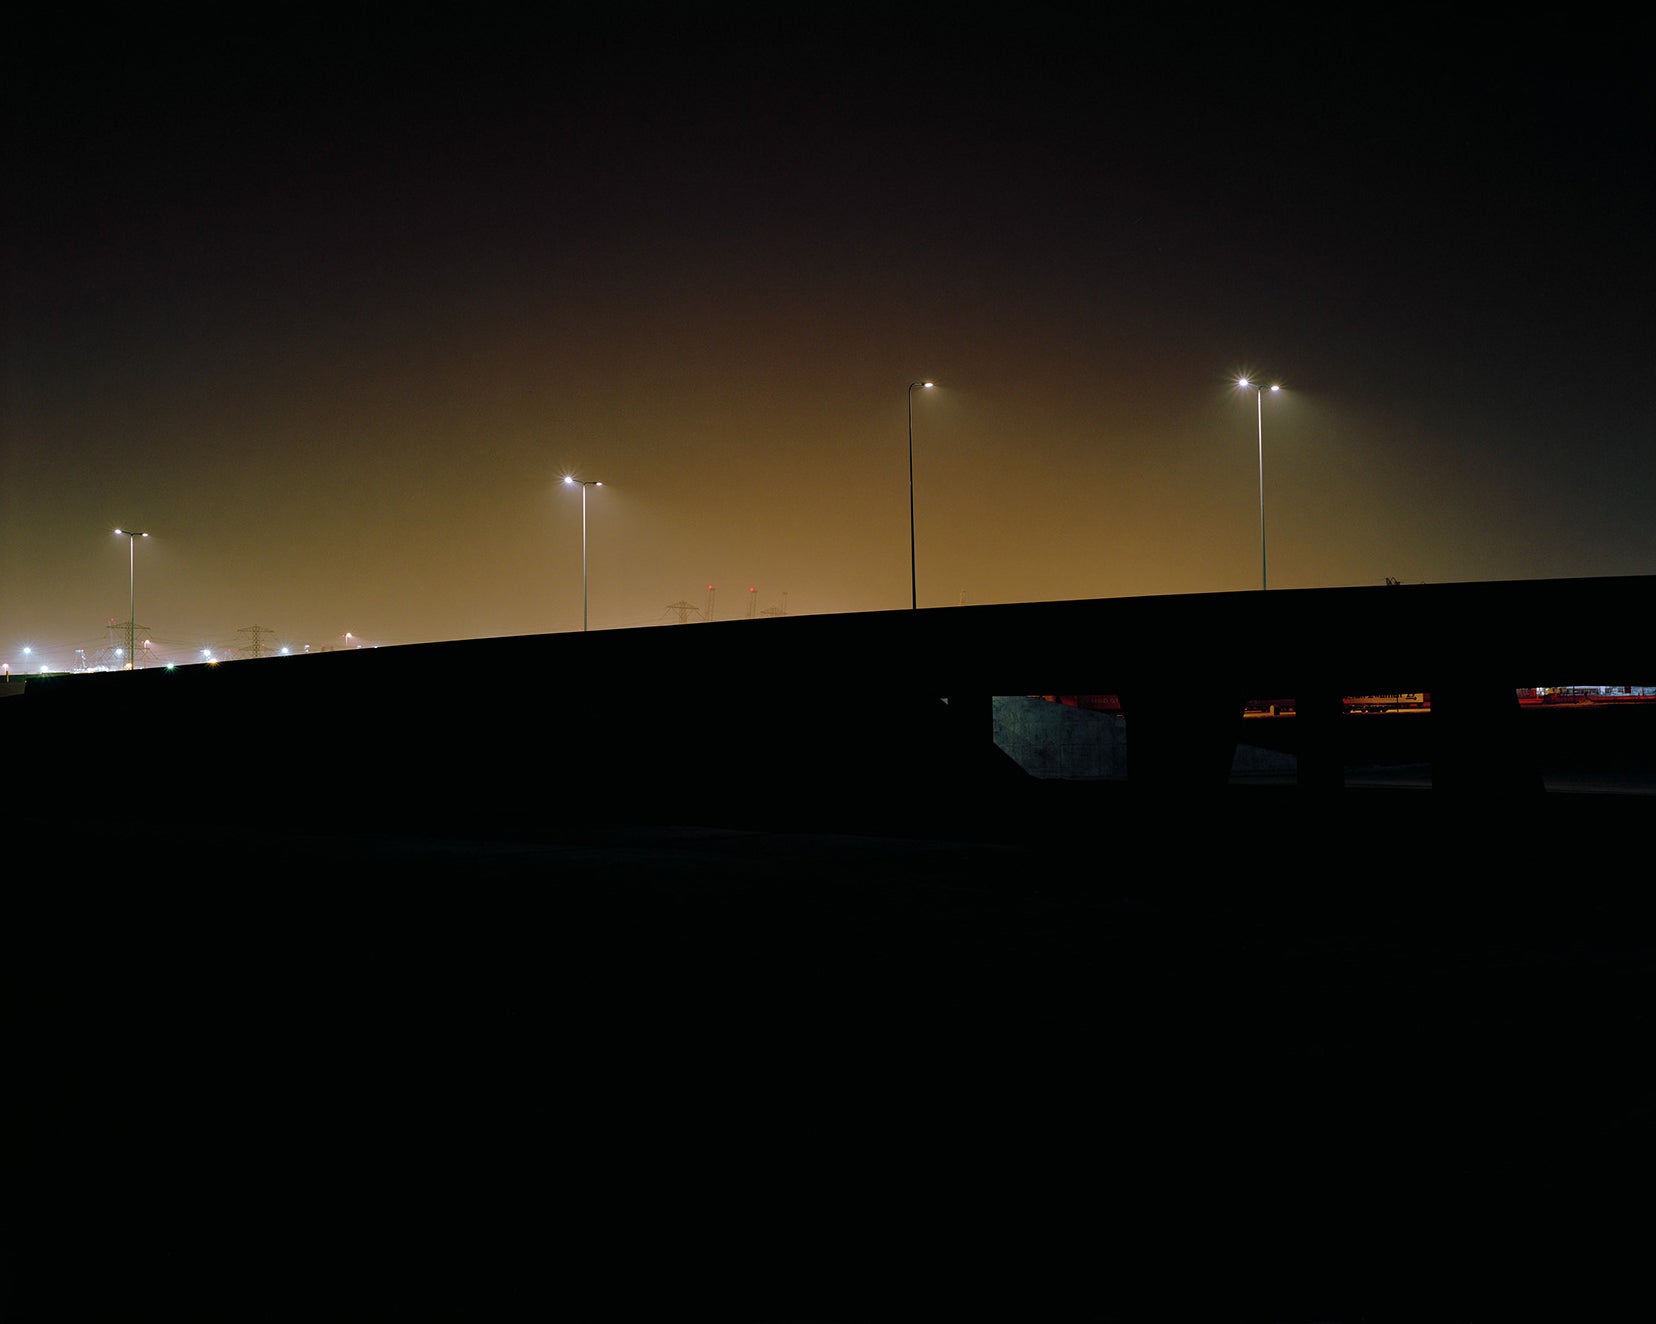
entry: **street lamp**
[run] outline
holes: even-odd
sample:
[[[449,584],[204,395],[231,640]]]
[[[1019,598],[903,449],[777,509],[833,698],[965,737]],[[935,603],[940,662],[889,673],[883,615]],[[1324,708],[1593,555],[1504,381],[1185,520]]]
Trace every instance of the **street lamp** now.
[[[911,527],[911,609],[917,610],[917,580],[915,550],[915,524],[912,411],[913,390],[917,388],[931,389],[934,384],[929,381],[915,381],[908,386],[908,442],[909,488]]]
[[[1262,591],[1267,589],[1266,566],[1266,535],[1263,467],[1263,427],[1262,400],[1265,387],[1244,376],[1237,379],[1237,387],[1245,389],[1250,388],[1255,391],[1258,434],[1260,523]],[[1280,392],[1281,386],[1273,383],[1268,389],[1273,393]]]
[[[129,537],[129,644],[127,654],[127,669],[136,669],[135,636],[135,544],[137,538],[151,536],[146,532],[137,532],[116,528],[115,534]]]
[[[588,488],[603,485],[600,480],[580,480],[570,475],[566,475],[563,480],[565,485],[579,485],[582,490],[582,508],[583,520],[582,524],[583,572],[583,633],[588,629],[587,555],[587,521],[586,500]]]

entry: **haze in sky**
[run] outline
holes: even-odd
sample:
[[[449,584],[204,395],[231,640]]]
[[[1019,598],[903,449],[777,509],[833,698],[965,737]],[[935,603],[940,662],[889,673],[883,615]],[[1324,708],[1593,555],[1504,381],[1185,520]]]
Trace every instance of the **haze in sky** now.
[[[20,23],[5,59],[4,360],[0,423],[0,661],[65,668],[106,659],[130,611],[155,660],[579,630],[623,628],[756,615],[907,609],[910,599],[909,383],[935,381],[912,398],[914,585],[921,607],[1259,588],[1262,484],[1270,588],[1656,573],[1652,428],[1650,82],[1628,31],[1566,41],[1386,24],[1275,34],[1222,22],[1128,23],[1027,12],[975,28],[875,15],[762,23],[704,9],[675,18],[483,26],[456,16],[389,33],[343,21],[235,36],[153,19],[118,30]],[[1285,388],[1263,401],[1263,478],[1256,398],[1233,384],[1244,372]],[[149,531],[133,561],[117,527]]]

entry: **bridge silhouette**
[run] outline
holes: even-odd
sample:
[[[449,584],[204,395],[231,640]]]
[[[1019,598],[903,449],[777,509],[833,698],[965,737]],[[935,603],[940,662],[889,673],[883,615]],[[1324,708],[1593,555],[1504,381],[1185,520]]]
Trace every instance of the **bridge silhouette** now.
[[[1127,785],[1146,796],[1208,794],[1226,785],[1248,699],[1293,697],[1298,785],[1309,792],[1342,786],[1341,697],[1355,693],[1430,692],[1430,785],[1441,797],[1525,795],[1543,789],[1538,763],[1519,723],[1518,688],[1546,685],[1644,682],[1656,576],[1244,592],[953,607],[455,641],[130,673],[29,678],[23,698],[0,707],[8,749],[48,785],[70,786],[104,750],[117,760],[120,813],[196,813],[245,821],[470,823],[566,814],[629,822],[781,822],[818,828],[901,824],[954,812],[971,822],[1013,807],[1030,780],[993,742],[994,695],[1117,694],[1127,724]]]
[[[703,1269],[837,1284],[864,1240],[884,1243],[981,1307],[964,1245],[1099,1281],[1115,1273],[1094,1207],[1175,1247],[1178,1273],[1212,1274],[1234,1309],[1242,1275],[1285,1265],[1296,1286],[1384,1280],[1395,1268],[1398,1227],[1463,1255],[1469,1221],[1600,1207],[1599,1192],[1556,1193],[1548,1174],[1624,1171],[1647,1142],[1651,904],[1640,867],[1650,802],[1638,796],[1542,796],[1516,690],[1536,684],[1642,680],[1655,578],[1267,592],[953,608],[415,645],[159,671],[31,678],[0,705],[0,740],[29,793],[11,798],[3,923],[16,1034],[10,1114],[33,1150],[9,1169],[20,1192],[14,1297],[50,1300],[53,1315],[129,1313],[135,1299],[313,1309],[316,1301],[544,1303],[584,1267],[607,1294],[645,1275],[681,1308]],[[1112,788],[1030,778],[992,741],[993,695],[1118,693],[1128,733],[1128,776]],[[1430,692],[1429,793],[1341,789],[1340,695]],[[1294,698],[1299,784],[1263,793],[1225,787],[1245,697]],[[663,1274],[672,1246],[694,1264]],[[1205,1213],[1213,1236],[1178,1231]]]

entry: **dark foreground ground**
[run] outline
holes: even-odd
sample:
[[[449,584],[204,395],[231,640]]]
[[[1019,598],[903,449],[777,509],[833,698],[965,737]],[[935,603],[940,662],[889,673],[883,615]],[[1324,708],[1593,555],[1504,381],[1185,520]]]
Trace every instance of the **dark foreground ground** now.
[[[56,827],[13,819],[2,940],[7,975],[5,1318],[659,1315],[733,1319],[1087,1315],[1296,1319],[1491,1317],[1495,1303],[1562,1277],[1579,1304],[1642,1254],[1649,1186],[1652,929],[1648,796],[1561,796],[1449,815],[1428,793],[1367,790],[1312,803],[1290,790],[1233,790],[1200,810],[1055,791],[1030,820],[912,836],[622,825],[480,837],[407,830],[314,836],[272,827]],[[1582,1232],[1592,1256],[1555,1275]]]

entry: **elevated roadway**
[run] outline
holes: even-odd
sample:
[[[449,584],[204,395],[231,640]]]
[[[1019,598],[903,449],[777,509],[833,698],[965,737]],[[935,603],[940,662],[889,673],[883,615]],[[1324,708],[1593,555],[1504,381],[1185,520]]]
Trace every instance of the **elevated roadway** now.
[[[1161,596],[812,616],[424,644],[163,670],[34,678],[0,710],[0,729],[13,762],[63,794],[93,778],[133,813],[189,805],[212,815],[479,817],[575,813],[636,822],[788,820],[806,826],[898,820],[921,804],[956,806],[970,818],[1027,779],[992,742],[993,695],[1117,693],[1128,723],[1128,783],[1143,793],[1199,794],[1225,786],[1247,698],[1294,697],[1299,785],[1309,790],[1341,786],[1340,696],[1359,693],[1430,692],[1432,788],[1444,796],[1529,794],[1541,790],[1540,771],[1517,726],[1520,686],[1650,682],[1646,628],[1656,606],[1656,576]]]

